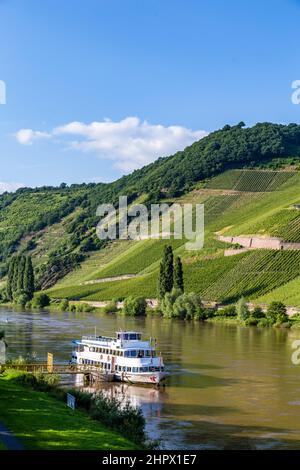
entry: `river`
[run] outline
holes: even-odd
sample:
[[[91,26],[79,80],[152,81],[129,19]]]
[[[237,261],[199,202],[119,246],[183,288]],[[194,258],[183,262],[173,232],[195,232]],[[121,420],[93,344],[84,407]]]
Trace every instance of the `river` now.
[[[18,312],[0,309],[0,330],[5,329],[10,357],[36,353],[39,360],[46,361],[46,355],[48,351],[53,353],[55,362],[69,361],[72,340],[84,334],[94,334],[95,328],[98,334],[113,335],[118,329],[133,329],[143,332],[145,336],[157,338],[158,350],[162,352],[167,369],[170,373],[166,387],[159,389],[118,383],[100,385],[105,393],[122,398],[142,407],[147,423],[147,431],[150,436],[161,441],[163,449],[300,449],[300,367],[291,363],[292,342],[300,337],[300,332],[281,329],[259,329],[255,327],[240,327],[216,324],[191,323],[150,317],[137,319],[120,316],[77,313]]]

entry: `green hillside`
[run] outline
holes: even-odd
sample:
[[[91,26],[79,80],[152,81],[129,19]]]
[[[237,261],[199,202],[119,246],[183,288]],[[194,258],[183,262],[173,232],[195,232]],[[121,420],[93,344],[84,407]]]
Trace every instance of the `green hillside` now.
[[[257,227],[257,233],[272,236],[276,233],[284,233],[291,219],[296,228],[295,222],[300,216],[300,211],[293,209],[293,204],[300,201],[299,187],[300,181],[300,174],[293,170],[286,181],[286,171],[276,191],[257,192],[241,191],[236,194],[226,194],[220,189],[218,194],[211,195],[211,188],[214,184],[213,179],[205,189],[195,190],[176,200],[178,202],[204,202],[206,222],[206,239],[204,249],[198,252],[187,252],[179,241],[171,241],[175,250],[183,259],[186,290],[199,293],[203,299],[224,302],[233,302],[243,295],[250,299],[256,299],[282,286],[289,286],[293,280],[300,275],[300,251],[254,250],[228,257],[224,257],[225,244],[216,239],[216,233],[235,234],[244,235],[244,227],[250,227],[249,234]],[[70,285],[66,288],[57,288],[51,291],[51,295],[60,298],[95,300],[108,300],[112,298],[123,298],[135,292],[150,298],[156,297],[156,282],[158,271],[158,264],[154,261],[161,255],[163,245],[167,241],[144,241],[136,242],[100,270],[89,275],[89,279],[100,279],[132,273],[136,274],[136,278],[83,285]],[[270,175],[261,170],[251,170],[252,175],[257,175],[261,186],[264,174],[266,177],[266,188],[270,183]],[[295,240],[300,240],[300,231],[295,230]],[[279,179],[279,172],[274,172],[274,178]],[[219,185],[220,178],[216,177],[217,182]],[[287,236],[287,241],[292,237]]]
[[[267,237],[280,237],[286,241],[300,242],[300,211],[294,206],[300,203],[299,185],[300,181],[300,126],[293,124],[287,126],[264,123],[245,129],[242,123],[234,127],[226,126],[172,156],[163,158],[110,184],[87,184],[67,186],[63,184],[58,188],[45,187],[35,189],[23,188],[14,193],[0,195],[0,265],[2,277],[0,283],[4,286],[8,260],[16,253],[30,253],[33,259],[38,288],[49,290],[52,297],[61,298],[99,300],[122,298],[132,294],[156,297],[157,272],[164,245],[170,243],[183,260],[186,291],[199,292],[204,299],[231,302],[242,295],[254,299],[279,291],[282,285],[291,286],[299,274],[299,252],[277,252],[266,250],[251,251],[229,257],[223,255],[228,246],[217,239],[217,235],[257,235]],[[96,215],[96,207],[103,202],[117,204],[119,196],[127,194],[130,203],[144,201],[147,205],[158,202],[205,203],[205,247],[198,252],[184,250],[184,240],[155,240],[102,242],[96,236],[95,227],[99,219]],[[131,279],[111,280],[112,277],[134,275]]]

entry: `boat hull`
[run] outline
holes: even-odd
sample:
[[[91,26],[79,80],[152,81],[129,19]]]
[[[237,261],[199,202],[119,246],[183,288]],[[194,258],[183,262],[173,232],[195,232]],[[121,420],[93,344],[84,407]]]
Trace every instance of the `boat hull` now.
[[[163,372],[150,372],[148,373],[133,374],[129,373],[115,373],[115,380],[132,383],[139,383],[157,385],[161,383],[166,379],[167,375],[167,373]]]

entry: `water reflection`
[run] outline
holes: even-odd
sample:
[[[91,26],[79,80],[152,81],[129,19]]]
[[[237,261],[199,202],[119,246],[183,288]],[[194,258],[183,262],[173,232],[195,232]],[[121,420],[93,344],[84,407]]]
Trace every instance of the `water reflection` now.
[[[147,430],[152,438],[161,440],[165,448],[173,449],[180,448],[184,449],[279,448],[300,449],[300,422],[299,418],[300,388],[300,368],[291,364],[292,341],[299,338],[299,332],[278,329],[237,328],[233,326],[177,322],[156,318],[127,318],[120,316],[105,316],[82,313],[13,312],[0,310],[0,329],[5,329],[11,357],[35,352],[40,360],[46,360],[47,351],[54,353],[55,363],[69,360],[72,340],[84,334],[94,333],[96,327],[98,333],[113,335],[115,331],[126,328],[140,330],[148,336],[156,337],[170,373],[166,388],[156,389],[121,383],[101,384],[99,388],[107,394],[141,407],[147,420]]]

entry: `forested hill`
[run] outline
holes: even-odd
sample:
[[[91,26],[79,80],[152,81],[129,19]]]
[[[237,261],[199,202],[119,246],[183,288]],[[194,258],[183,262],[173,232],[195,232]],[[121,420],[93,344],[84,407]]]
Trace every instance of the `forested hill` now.
[[[236,126],[227,126],[213,133],[174,155],[160,159],[110,184],[74,184],[69,187],[63,184],[59,188],[43,187],[36,189],[23,188],[12,194],[3,194],[0,198],[0,263],[1,275],[5,277],[7,270],[7,261],[17,252],[32,255],[39,287],[49,287],[80,263],[89,252],[101,249],[102,244],[95,235],[95,226],[98,220],[95,214],[97,205],[104,202],[117,202],[119,195],[128,195],[131,201],[141,197],[144,202],[156,202],[165,197],[179,196],[191,190],[197,182],[211,177],[229,168],[238,168],[258,166],[279,158],[291,162],[293,158],[297,162],[300,155],[300,126],[295,124],[285,125],[262,123],[248,129],[241,123]]]
[[[168,188],[168,192],[188,191],[195,182],[215,175],[229,168],[238,168],[244,166],[253,166],[276,157],[295,156],[300,155],[300,126],[296,124],[283,125],[268,123],[260,123],[250,128],[245,128],[243,121],[236,126],[232,127],[228,125],[204,138],[172,156],[158,159],[154,163],[134,172],[130,175],[119,180],[116,185],[122,184],[124,182],[136,185],[140,189],[144,188],[147,192]]]

